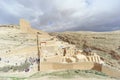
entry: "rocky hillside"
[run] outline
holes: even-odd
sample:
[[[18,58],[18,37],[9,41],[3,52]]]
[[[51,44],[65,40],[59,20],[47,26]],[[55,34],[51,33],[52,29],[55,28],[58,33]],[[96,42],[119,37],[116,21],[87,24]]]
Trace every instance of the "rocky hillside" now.
[[[113,32],[70,32],[54,33],[50,33],[50,35],[58,36],[57,37],[57,38],[66,42],[69,42],[70,44],[74,44],[78,47],[76,48],[83,49],[84,49],[84,45],[92,49],[92,51],[98,53],[96,54],[100,55],[102,60],[103,60],[109,65],[116,68],[116,67],[119,68],[120,68],[120,31],[117,31]]]
[[[19,30],[21,29],[10,28],[6,27],[0,27],[0,52],[1,50],[0,54],[4,53],[8,53],[12,51],[12,49],[19,49],[25,47],[32,46],[36,45],[35,41],[35,37],[31,37],[31,35],[30,34],[22,33],[23,32]]]
[[[37,64],[32,62],[31,60],[36,60],[37,58],[37,48],[36,44],[37,40],[36,39],[36,35],[34,34],[22,32],[18,27],[0,27],[0,72],[8,72],[10,74],[15,71],[15,72],[20,71],[18,72],[23,72],[27,70],[28,68],[29,67],[32,72],[33,69],[33,72],[37,70]],[[58,37],[57,41],[49,45],[55,45],[59,46],[64,43],[69,42],[65,45],[69,46],[68,45],[74,44],[80,49],[84,49],[83,46],[84,45],[91,48],[93,51],[94,52],[99,54],[97,55],[100,55],[102,60],[107,61],[105,62],[111,65],[111,66],[119,68],[120,61],[119,58],[120,60],[119,54],[120,56],[119,49],[120,48],[119,45],[120,41],[119,40],[119,32],[111,33],[92,33],[86,32],[88,33],[80,32],[65,32],[63,33],[53,33],[50,35],[54,35]],[[47,37],[47,38],[50,37],[47,33],[41,32],[40,38],[41,40]],[[74,74],[76,75],[77,74],[79,76],[78,72]],[[103,77],[103,75],[101,75],[99,76]],[[55,44],[55,43],[59,43],[60,44]],[[51,49],[50,49],[48,50],[53,50]],[[109,78],[107,77],[106,77],[104,78]],[[59,73],[58,71],[57,73]],[[0,73],[2,74],[4,73]],[[38,74],[37,72],[36,74]],[[110,36],[107,36],[108,35]],[[63,42],[64,41],[66,42]],[[69,43],[71,44],[68,44]],[[11,65],[13,66],[10,66]]]

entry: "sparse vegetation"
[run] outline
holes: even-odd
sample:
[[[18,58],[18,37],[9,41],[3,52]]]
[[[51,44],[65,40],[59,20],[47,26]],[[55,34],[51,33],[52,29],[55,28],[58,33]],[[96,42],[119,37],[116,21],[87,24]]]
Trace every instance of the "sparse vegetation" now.
[[[14,70],[12,71],[23,71],[28,68],[29,68],[30,64],[31,63],[26,62],[25,63],[19,66],[14,66],[10,67]]]
[[[0,68],[0,71],[5,72],[9,72],[7,71],[11,70],[11,66],[7,66]]]
[[[25,78],[22,78],[12,77],[9,79],[14,80],[25,80]]]
[[[49,73],[45,73],[39,72],[31,76],[32,77],[37,77],[50,76],[58,77],[63,78],[73,78],[77,76],[85,77],[89,77],[87,78],[92,77],[100,77],[98,78],[103,77],[108,77],[108,76],[101,72],[96,71],[92,70],[66,70],[64,71],[58,71]]]
[[[11,70],[16,71],[23,71],[28,68],[29,68],[30,64],[31,63],[26,62],[24,63],[19,66],[8,66],[2,67],[1,66],[0,71],[5,72],[7,72]]]

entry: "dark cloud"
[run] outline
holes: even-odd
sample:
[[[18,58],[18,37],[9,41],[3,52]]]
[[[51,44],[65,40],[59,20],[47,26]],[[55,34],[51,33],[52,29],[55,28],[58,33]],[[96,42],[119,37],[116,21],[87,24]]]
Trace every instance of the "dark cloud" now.
[[[0,5],[0,24],[4,24],[8,23],[13,24],[17,24],[20,18],[24,18],[30,21],[33,27],[47,31],[68,31],[66,30],[75,31],[83,30],[90,31],[107,31],[116,30],[120,29],[120,9],[119,11],[120,4],[120,0],[35,0],[37,1],[31,0],[11,0],[13,1],[7,0],[1,0]]]

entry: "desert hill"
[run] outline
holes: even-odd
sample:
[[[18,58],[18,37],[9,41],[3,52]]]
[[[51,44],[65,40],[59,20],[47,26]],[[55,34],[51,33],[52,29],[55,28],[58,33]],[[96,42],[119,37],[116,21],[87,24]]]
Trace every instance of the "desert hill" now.
[[[118,38],[120,33],[118,32],[120,31],[107,33],[85,32],[71,32],[55,33],[51,33],[50,35],[46,32],[39,30],[33,29],[28,21],[21,19],[19,25],[0,25],[0,75],[4,73],[5,75],[7,72],[7,76],[24,75],[24,77],[26,73],[30,73],[31,74],[38,71],[39,66],[41,71],[52,71],[59,70],[74,69],[89,70],[94,70],[101,71],[100,73],[96,71],[95,75],[97,73],[101,74],[99,76],[103,77],[102,74],[103,76],[102,69],[104,73],[104,74],[115,77],[119,77],[119,75],[115,75],[119,73],[119,71],[114,74],[111,75],[111,72],[119,70],[120,59],[119,46],[119,42],[120,42]],[[85,45],[86,49],[90,49],[88,52],[84,51],[83,45]],[[107,64],[110,67],[101,67]],[[39,75],[39,72],[37,75],[37,72],[34,76]],[[78,74],[76,72],[76,70],[74,74]],[[116,68],[115,70],[112,68]],[[105,79],[108,77],[107,75]],[[41,62],[40,63],[40,64],[37,63]],[[107,69],[105,68],[110,68],[108,69]],[[62,73],[62,72],[63,71],[59,72]],[[46,73],[44,74],[49,74],[47,73]],[[81,70],[80,73],[81,75]]]

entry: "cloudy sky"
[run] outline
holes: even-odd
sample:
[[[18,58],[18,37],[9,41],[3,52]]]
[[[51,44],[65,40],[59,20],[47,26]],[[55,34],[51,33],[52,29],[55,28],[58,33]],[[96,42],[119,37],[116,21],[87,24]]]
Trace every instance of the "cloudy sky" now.
[[[120,28],[120,0],[0,0],[0,24],[18,24],[20,18],[23,18],[31,22],[32,26],[32,27],[46,31],[52,32],[57,31],[79,31],[83,30],[88,31],[106,31],[119,30]]]

